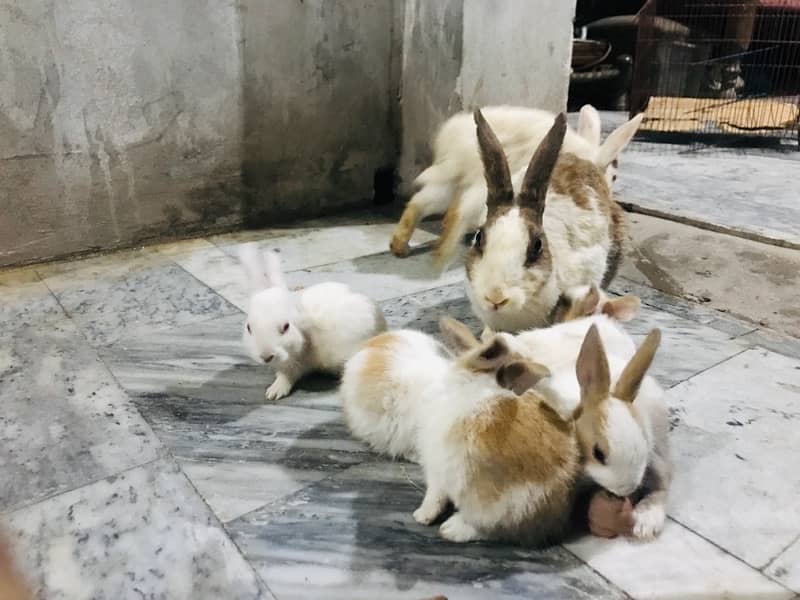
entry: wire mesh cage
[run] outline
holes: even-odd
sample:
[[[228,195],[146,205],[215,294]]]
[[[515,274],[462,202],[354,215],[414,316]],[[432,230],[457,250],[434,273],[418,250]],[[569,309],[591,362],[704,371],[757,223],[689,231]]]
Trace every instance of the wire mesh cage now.
[[[641,131],[646,134],[688,135],[696,139],[723,138],[778,140],[797,142],[800,117],[800,0],[649,0],[640,12],[635,67],[631,84],[630,103],[631,114],[645,111],[645,118]]]

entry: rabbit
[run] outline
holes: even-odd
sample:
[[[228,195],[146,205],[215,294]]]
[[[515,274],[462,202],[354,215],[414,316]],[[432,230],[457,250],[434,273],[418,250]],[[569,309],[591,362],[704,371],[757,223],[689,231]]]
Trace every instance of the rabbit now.
[[[631,320],[637,315],[641,305],[640,299],[632,294],[619,297],[611,297],[592,283],[591,285],[577,286],[562,293],[557,302],[550,319],[553,324],[566,322],[597,314],[604,314],[619,322],[626,322]]]
[[[421,524],[431,524],[440,516],[449,500],[458,510],[442,524],[439,531],[445,539],[455,542],[479,540],[505,540],[538,546],[558,541],[566,532],[582,466],[581,445],[575,417],[579,415],[588,424],[591,418],[605,416],[600,410],[576,411],[574,416],[564,419],[551,409],[546,397],[530,388],[548,372],[542,366],[517,356],[499,335],[482,344],[475,340],[463,325],[447,320],[442,323],[443,331],[461,351],[439,389],[426,399],[424,418],[418,422],[418,455],[425,475],[426,490],[422,503],[412,515]],[[604,424],[598,420],[592,425],[600,431]],[[579,360],[581,370],[590,356]]]
[[[467,233],[480,227],[485,219],[486,189],[472,114],[461,112],[448,119],[440,128],[433,142],[434,163],[419,175],[414,183],[419,189],[408,202],[392,236],[390,249],[398,258],[409,254],[408,242],[420,221],[428,216],[444,214],[443,230],[434,250],[433,261],[441,271],[452,261],[461,240]],[[619,156],[634,136],[644,116],[639,114],[618,128],[601,144],[601,127],[599,113],[589,104],[580,109],[577,130],[567,129],[564,141],[564,150],[594,163],[604,174],[609,185],[616,180]],[[543,110],[510,106],[493,106],[484,108],[483,113],[494,130],[507,156],[512,174],[524,168],[531,155],[547,133],[555,115]]]
[[[382,310],[367,296],[355,292],[342,283],[329,282],[317,284],[298,291],[289,291],[281,269],[279,255],[273,251],[262,254],[256,244],[245,244],[240,250],[240,260],[248,277],[251,296],[246,320],[243,327],[243,343],[250,356],[257,362],[276,365],[276,377],[265,393],[266,400],[276,400],[289,395],[294,385],[304,374],[317,370],[338,375],[346,362],[363,343],[387,328]]]
[[[450,369],[451,358],[443,346],[431,336],[413,330],[396,330],[378,335],[367,342],[344,366],[340,388],[345,420],[354,436],[368,443],[375,451],[417,462],[416,443],[418,416],[430,394],[445,393],[443,383]]]
[[[603,289],[614,278],[622,256],[625,233],[625,214],[612,197],[601,171],[593,164],[570,153],[558,154],[566,131],[566,116],[560,114],[534,154],[526,171],[515,175],[516,195],[503,149],[479,109],[475,111],[475,118],[488,188],[488,218],[476,234],[466,256],[467,291],[475,314],[492,330],[512,332],[549,324],[560,296],[575,286],[596,284]]]
[[[532,330],[514,336],[506,333],[496,334],[516,358],[538,365],[541,374],[528,381],[517,380],[516,385],[532,389],[543,396],[547,405],[565,420],[576,419],[583,452],[584,475],[618,497],[641,496],[633,511],[634,522],[633,535],[639,538],[652,538],[662,530],[666,516],[665,506],[672,473],[668,439],[668,412],[661,388],[653,378],[646,375],[660,342],[660,331],[654,328],[637,351],[631,338],[606,312],[573,320],[544,329]],[[608,382],[601,399],[588,403],[581,377],[589,363]],[[462,337],[468,340],[473,334],[462,324]],[[505,387],[517,391],[512,384],[498,380]],[[493,342],[490,337],[483,340],[485,344]],[[597,422],[605,423],[604,427],[595,427]],[[583,300],[593,295],[590,291]]]

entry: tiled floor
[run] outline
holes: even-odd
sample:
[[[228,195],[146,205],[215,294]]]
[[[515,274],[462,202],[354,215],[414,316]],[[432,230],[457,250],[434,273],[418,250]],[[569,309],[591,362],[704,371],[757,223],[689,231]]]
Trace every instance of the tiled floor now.
[[[426,252],[400,262],[385,251],[392,226],[384,221],[337,220],[308,223],[308,227],[222,236],[0,274],[0,513],[21,560],[42,599],[122,598],[205,599],[264,598],[421,599],[443,593],[452,600],[493,598],[790,598],[800,591],[800,446],[796,443],[800,412],[800,352],[796,342],[620,279],[613,288],[638,293],[646,303],[643,315],[629,326],[637,338],[657,324],[665,334],[654,373],[669,390],[677,471],[667,528],[660,540],[647,544],[584,538],[542,552],[500,545],[452,545],[437,538],[435,529],[418,526],[410,516],[422,496],[419,467],[374,455],[350,438],[341,417],[334,379],[309,378],[288,399],[268,404],[262,395],[272,373],[244,358],[239,343],[244,289],[235,257],[237,244],[254,238],[282,251],[291,283],[302,285],[327,279],[344,281],[380,300],[392,327],[408,326],[432,332],[441,313],[467,320],[475,329],[457,267],[432,280]]]

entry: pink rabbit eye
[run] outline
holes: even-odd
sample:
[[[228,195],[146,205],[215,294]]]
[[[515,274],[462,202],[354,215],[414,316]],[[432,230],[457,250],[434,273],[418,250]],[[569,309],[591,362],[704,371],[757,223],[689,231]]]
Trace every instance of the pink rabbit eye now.
[[[288,330],[290,326],[289,323],[284,323],[280,328],[280,333],[281,335],[285,334]]]

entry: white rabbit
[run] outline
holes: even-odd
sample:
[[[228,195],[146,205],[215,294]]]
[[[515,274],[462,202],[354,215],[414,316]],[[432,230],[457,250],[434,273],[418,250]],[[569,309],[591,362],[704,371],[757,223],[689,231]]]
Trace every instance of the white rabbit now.
[[[466,256],[467,290],[474,312],[491,329],[510,332],[549,324],[560,295],[577,286],[595,284],[604,288],[615,275],[623,252],[625,220],[623,211],[614,200],[600,170],[593,164],[568,153],[558,156],[566,128],[566,117],[559,115],[533,156],[526,171],[517,174],[514,187],[503,149],[479,110],[475,117],[488,188],[488,219],[478,231]]]
[[[418,223],[427,216],[446,213],[442,233],[434,253],[434,263],[443,269],[452,259],[463,236],[481,226],[485,219],[486,188],[473,119],[469,112],[461,112],[448,119],[438,131],[433,144],[434,163],[422,172],[414,182],[419,189],[408,202],[391,240],[390,248],[396,256],[408,255],[408,243]],[[524,169],[533,153],[549,130],[555,115],[547,111],[513,106],[492,106],[483,109],[483,114],[493,129],[507,156],[511,174]],[[616,179],[619,156],[637,131],[643,117],[638,115],[612,132],[601,145],[601,127],[599,115],[592,106],[586,105],[580,111],[577,132],[571,129],[566,130],[563,150],[595,164],[604,174],[609,184]]]
[[[270,401],[287,396],[297,381],[306,373],[320,371],[338,374],[345,363],[365,341],[386,329],[385,319],[378,305],[363,294],[355,293],[347,285],[332,282],[319,284],[297,291],[287,289],[277,252],[261,253],[256,244],[246,244],[240,248],[240,259],[248,278],[251,294],[247,317],[243,330],[243,343],[250,356],[257,362],[275,365],[276,375],[274,382],[266,389],[265,397]]]
[[[629,321],[635,317],[639,310],[641,302],[637,296],[627,295],[619,297],[610,297],[593,283],[592,285],[578,286],[567,290],[559,297],[550,320],[554,323],[561,323],[593,315],[604,314],[620,322]]]

